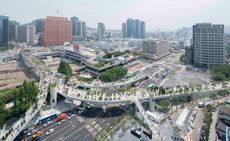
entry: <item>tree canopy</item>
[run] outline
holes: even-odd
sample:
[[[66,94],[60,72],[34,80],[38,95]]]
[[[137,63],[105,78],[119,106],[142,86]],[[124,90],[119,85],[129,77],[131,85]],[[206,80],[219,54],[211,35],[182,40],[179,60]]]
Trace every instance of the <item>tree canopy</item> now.
[[[110,82],[115,81],[119,79],[120,79],[125,76],[128,70],[128,69],[124,67],[119,66],[117,67],[116,67],[109,69],[104,72],[103,72],[99,75],[99,79],[105,82]]]
[[[215,67],[211,70],[212,76],[215,81],[226,81],[230,80],[230,65],[221,65],[223,66],[219,66]]]
[[[128,52],[124,52],[117,51],[113,52],[108,52],[102,57],[105,58],[112,58],[112,56],[116,57],[126,54]]]
[[[66,62],[62,60],[61,60],[58,68],[58,72],[64,74],[66,76],[65,79],[67,82],[69,79],[72,74],[72,70],[69,64]]]
[[[6,119],[9,119],[13,117],[17,117],[23,115],[37,100],[37,96],[39,92],[37,85],[36,86],[35,81],[31,81],[31,82],[24,81],[24,83],[18,88],[7,89],[5,90],[0,91],[0,93],[3,93],[0,96],[0,129],[4,124]],[[13,108],[9,109],[5,109],[5,105],[9,102],[13,102]]]

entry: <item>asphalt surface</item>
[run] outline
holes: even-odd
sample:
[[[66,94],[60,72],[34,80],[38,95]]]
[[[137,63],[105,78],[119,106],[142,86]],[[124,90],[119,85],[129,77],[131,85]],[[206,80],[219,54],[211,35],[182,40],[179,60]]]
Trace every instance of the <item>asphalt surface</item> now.
[[[102,129],[110,125],[117,117],[121,116],[124,111],[122,108],[115,107],[113,108],[108,108],[105,114],[101,108],[90,108],[88,109],[83,113],[81,115],[77,114],[77,110],[74,110],[70,112],[75,114],[77,115],[68,120],[66,117],[66,121],[62,121],[60,126],[58,123],[53,120],[53,123],[46,127],[44,127],[44,124],[38,125],[34,125],[35,129],[41,130],[44,132],[40,137],[39,139],[43,141],[94,141],[94,138],[99,134]],[[20,134],[20,139],[16,139],[14,140],[17,141],[21,141],[19,140],[25,138],[29,141],[33,140],[32,139],[32,135],[29,136]],[[50,130],[50,129],[54,129],[54,132],[50,135],[46,135],[46,132]]]

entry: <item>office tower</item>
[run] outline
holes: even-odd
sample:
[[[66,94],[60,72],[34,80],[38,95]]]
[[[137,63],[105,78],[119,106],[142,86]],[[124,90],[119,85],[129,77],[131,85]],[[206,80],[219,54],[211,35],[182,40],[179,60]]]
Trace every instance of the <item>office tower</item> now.
[[[99,22],[98,25],[98,29],[97,27],[98,33],[98,40],[102,40],[100,39],[104,38],[105,34],[105,27],[104,23]]]
[[[8,33],[9,21],[9,17],[7,16],[1,16],[0,14],[0,44],[8,44]]]
[[[169,45],[168,41],[160,40],[147,40],[142,42],[142,54],[144,57],[152,59],[157,60],[165,56],[169,55]]]
[[[34,23],[36,31],[35,32],[36,34],[41,33],[42,33],[43,29],[43,19],[39,19],[35,20],[35,25]]]
[[[127,37],[130,38],[145,38],[145,22],[141,21],[137,19],[133,20],[135,19],[128,19],[126,24],[127,32]]]
[[[73,36],[77,36],[77,26],[79,19],[78,17],[71,17],[72,27],[72,34]]]
[[[64,17],[54,17],[48,16],[45,20],[44,18],[43,29],[42,37],[40,41],[40,45],[48,46],[57,45],[62,45],[65,43],[63,42],[72,41],[72,26],[71,21]]]
[[[81,37],[85,37],[87,35],[86,32],[86,22],[79,21],[78,20],[77,25],[76,29],[77,27],[76,32],[76,36]]]
[[[25,42],[29,45],[35,44],[34,43],[35,28],[34,26],[26,25],[20,25],[22,26],[18,26],[18,30],[17,33],[18,33],[17,37],[17,41],[20,42]]]
[[[8,36],[8,41],[16,41],[17,39],[17,29],[19,25],[20,24],[16,21],[11,21],[10,19],[9,23]]]
[[[202,24],[197,24],[193,26],[193,63],[197,66],[205,68],[211,68],[217,65],[225,64],[226,60],[226,51],[224,47],[224,25],[213,25],[210,23],[200,23]]]
[[[127,36],[127,28],[126,23],[122,23],[122,38],[126,38]]]

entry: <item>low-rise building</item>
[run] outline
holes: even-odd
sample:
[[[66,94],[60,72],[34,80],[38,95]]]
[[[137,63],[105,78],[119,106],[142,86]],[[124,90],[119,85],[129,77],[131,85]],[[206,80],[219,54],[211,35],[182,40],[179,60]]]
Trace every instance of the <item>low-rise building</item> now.
[[[218,137],[221,139],[225,139],[227,135],[228,126],[229,128],[230,126],[230,100],[226,100],[228,101],[225,101],[224,105],[222,105],[219,109],[218,116],[218,120],[217,127]]]

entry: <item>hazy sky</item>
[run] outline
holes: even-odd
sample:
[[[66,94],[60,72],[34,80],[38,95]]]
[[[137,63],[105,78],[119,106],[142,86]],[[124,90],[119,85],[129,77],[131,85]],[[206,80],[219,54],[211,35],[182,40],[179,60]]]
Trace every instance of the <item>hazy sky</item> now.
[[[10,19],[19,21],[21,23],[26,23],[31,21],[37,18],[43,18],[47,16],[57,16],[57,8],[59,12],[58,16],[65,16],[69,17],[74,16],[78,16],[81,20],[86,21],[87,25],[91,27],[97,27],[97,22],[104,22],[107,29],[121,29],[121,23],[125,21],[128,18],[137,18],[142,20],[146,22],[147,31],[151,31],[156,30],[160,27],[160,30],[174,30],[180,28],[184,26],[191,26],[195,23],[199,22],[203,22],[222,23],[226,25],[230,25],[230,0],[0,0],[0,14],[5,14],[9,15]]]

